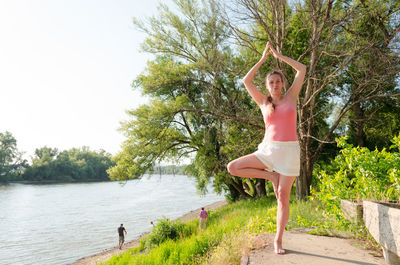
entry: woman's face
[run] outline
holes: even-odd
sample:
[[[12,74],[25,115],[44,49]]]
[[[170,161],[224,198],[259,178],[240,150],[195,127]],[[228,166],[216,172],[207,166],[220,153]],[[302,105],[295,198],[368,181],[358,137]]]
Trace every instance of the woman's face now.
[[[266,81],[268,90],[271,95],[281,95],[281,91],[283,86],[283,83],[279,74],[273,74],[269,76]]]

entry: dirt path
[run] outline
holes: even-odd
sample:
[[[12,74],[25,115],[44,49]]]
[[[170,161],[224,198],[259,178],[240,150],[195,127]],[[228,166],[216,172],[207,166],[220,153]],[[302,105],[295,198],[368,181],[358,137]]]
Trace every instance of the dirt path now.
[[[149,233],[145,233],[138,238],[132,241],[125,243],[121,251],[116,247],[91,256],[85,257],[78,260],[71,264],[76,265],[89,265],[96,264],[96,262],[104,262],[116,254],[120,254],[128,249],[133,248],[139,245],[140,239]],[[190,212],[179,218],[182,222],[186,222],[191,219],[198,218],[201,209],[200,208]],[[227,205],[227,201],[220,201],[206,206],[204,206],[206,210],[214,210],[225,205]]]
[[[362,265],[385,264],[384,258],[373,255],[368,251],[356,246],[350,239],[310,235],[304,232],[288,231],[284,235],[284,244],[283,246],[286,251],[286,255],[275,255],[273,248],[273,244],[274,234],[258,234],[255,240],[255,244],[258,249],[254,250],[246,257],[242,259],[241,265],[287,265],[291,264],[300,265],[332,265],[357,264]]]

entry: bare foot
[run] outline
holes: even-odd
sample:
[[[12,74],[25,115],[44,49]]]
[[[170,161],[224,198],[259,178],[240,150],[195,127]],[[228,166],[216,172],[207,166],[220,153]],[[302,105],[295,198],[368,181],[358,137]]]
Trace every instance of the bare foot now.
[[[282,247],[282,243],[278,241],[274,240],[274,249],[276,254],[281,255],[286,254],[285,250]]]

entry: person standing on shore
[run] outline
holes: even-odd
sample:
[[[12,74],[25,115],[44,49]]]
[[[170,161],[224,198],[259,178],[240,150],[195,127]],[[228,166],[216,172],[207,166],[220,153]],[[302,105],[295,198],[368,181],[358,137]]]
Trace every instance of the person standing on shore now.
[[[265,126],[265,136],[257,151],[251,154],[241,157],[230,162],[227,167],[229,173],[235,176],[250,178],[252,177],[266,179],[272,182],[278,205],[277,216],[277,232],[274,241],[275,254],[285,254],[285,250],[282,247],[282,239],[284,230],[289,218],[289,204],[290,192],[294,181],[300,172],[300,148],[297,136],[297,121],[296,104],[306,73],[306,66],[296,61],[277,52],[268,42],[261,58],[257,64],[249,71],[243,79],[243,82],[248,92],[260,108],[262,113]],[[282,73],[277,71],[273,71],[266,76],[266,87],[269,93],[268,96],[261,93],[253,83],[253,78],[270,53],[276,58],[288,64],[296,70],[296,74],[292,84],[285,94],[281,94],[284,86],[284,81]]]
[[[119,238],[119,249],[121,249],[124,242],[124,237],[127,233],[126,229],[122,226],[124,225],[122,223],[119,228],[118,226],[117,232],[118,230]]]
[[[204,230],[207,222],[208,220],[208,214],[206,210],[205,210],[203,206],[201,209],[200,215],[199,226],[201,230]]]

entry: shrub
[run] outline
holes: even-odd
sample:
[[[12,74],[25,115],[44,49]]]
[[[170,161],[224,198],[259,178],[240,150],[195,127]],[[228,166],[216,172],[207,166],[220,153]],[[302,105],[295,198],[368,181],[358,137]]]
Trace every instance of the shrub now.
[[[147,241],[148,247],[157,246],[162,243],[169,239],[174,240],[188,236],[193,232],[191,227],[186,224],[182,223],[178,220],[172,221],[166,218],[161,218],[154,228],[152,233],[149,236],[146,241]]]
[[[338,145],[342,149],[331,165],[328,170],[323,170],[318,173],[318,185],[311,190],[312,198],[319,200],[324,204],[324,210],[326,214],[331,214],[337,217],[338,220],[342,219],[342,214],[340,210],[340,199],[357,200],[399,200],[400,196],[400,156],[398,151],[400,147],[400,135],[392,140],[393,144],[391,149],[397,149],[397,152],[389,152],[385,149],[380,151],[376,150],[372,151],[364,147],[355,147],[347,143],[345,138],[337,139]]]

